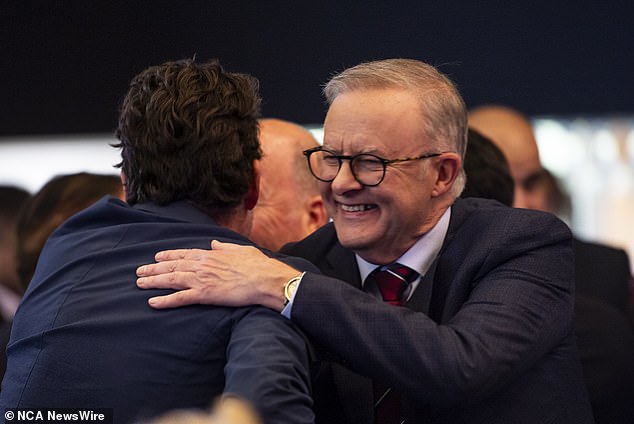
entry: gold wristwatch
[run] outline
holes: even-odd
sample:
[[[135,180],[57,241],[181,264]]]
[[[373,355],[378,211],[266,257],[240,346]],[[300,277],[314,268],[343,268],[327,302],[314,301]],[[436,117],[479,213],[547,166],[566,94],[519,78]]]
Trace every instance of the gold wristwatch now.
[[[283,305],[286,306],[291,300],[295,294],[296,291],[301,280],[305,274],[303,271],[301,274],[291,279],[285,284],[284,289],[284,296]]]

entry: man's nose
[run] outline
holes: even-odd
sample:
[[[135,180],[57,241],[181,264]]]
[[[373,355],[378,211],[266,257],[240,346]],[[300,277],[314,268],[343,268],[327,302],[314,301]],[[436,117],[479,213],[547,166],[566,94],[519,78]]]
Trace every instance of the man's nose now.
[[[363,185],[358,182],[354,176],[349,160],[343,160],[340,168],[338,173],[335,178],[331,183],[331,188],[334,193],[338,194],[342,194],[350,190],[359,190],[363,188]]]

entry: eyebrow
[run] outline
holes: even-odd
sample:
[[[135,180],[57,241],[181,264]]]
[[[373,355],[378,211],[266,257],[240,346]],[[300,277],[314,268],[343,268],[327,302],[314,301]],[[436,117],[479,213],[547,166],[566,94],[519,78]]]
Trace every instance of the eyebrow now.
[[[379,151],[376,147],[372,146],[367,146],[367,148],[364,148],[351,154],[350,156],[352,156],[360,154],[372,154],[381,157],[386,155],[386,153],[383,153]],[[322,146],[323,148],[339,155],[343,153],[339,150],[329,146],[325,141]]]
[[[534,187],[540,180],[545,179],[546,175],[546,171],[542,168],[543,169],[536,170],[530,174],[520,181],[520,184],[526,189],[530,189]]]

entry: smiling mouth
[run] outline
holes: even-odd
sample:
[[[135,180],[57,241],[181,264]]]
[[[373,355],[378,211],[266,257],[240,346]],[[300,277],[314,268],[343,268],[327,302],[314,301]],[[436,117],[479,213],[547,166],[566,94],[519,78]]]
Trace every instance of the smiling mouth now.
[[[374,209],[378,206],[375,205],[365,204],[350,205],[340,204],[341,209],[345,212],[361,212],[369,210]]]

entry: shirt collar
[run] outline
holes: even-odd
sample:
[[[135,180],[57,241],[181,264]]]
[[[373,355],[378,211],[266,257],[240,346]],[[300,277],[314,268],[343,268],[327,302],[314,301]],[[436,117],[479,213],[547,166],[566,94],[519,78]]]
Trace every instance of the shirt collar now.
[[[187,201],[175,201],[164,205],[160,205],[152,201],[147,201],[143,202],[137,203],[132,207],[135,209],[169,218],[176,220],[200,224],[217,225],[211,217]]]
[[[444,213],[434,227],[426,233],[421,236],[418,241],[399,258],[396,262],[406,266],[418,272],[421,276],[426,273],[437,256],[441,248],[448,230],[451,212],[451,206]],[[364,260],[359,255],[355,254],[361,278],[362,284],[370,273],[379,266]]]

